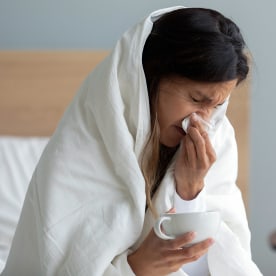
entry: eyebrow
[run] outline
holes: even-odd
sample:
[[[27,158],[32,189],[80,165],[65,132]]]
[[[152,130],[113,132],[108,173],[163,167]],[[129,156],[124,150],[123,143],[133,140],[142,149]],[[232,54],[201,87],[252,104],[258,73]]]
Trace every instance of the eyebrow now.
[[[197,94],[201,99],[201,101],[211,102],[215,99],[213,98],[211,98],[205,95],[199,90],[194,90],[193,92]]]
[[[200,101],[203,102],[210,104],[211,104],[214,99],[214,98],[209,97],[205,95],[199,90],[194,90],[193,92],[199,95],[200,99],[201,97]],[[220,106],[224,104],[226,100],[226,99],[221,103],[217,104],[217,106]]]

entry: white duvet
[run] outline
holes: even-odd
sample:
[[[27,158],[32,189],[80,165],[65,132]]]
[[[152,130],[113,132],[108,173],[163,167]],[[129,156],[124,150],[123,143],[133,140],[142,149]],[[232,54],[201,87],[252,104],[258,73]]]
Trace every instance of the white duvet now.
[[[19,217],[27,189],[34,170],[37,164],[42,152],[48,141],[48,137],[24,137],[2,136],[0,139],[0,274],[3,269],[6,261]]]
[[[127,263],[128,250],[141,242],[147,230],[152,224],[151,216],[148,212],[145,218],[145,184],[139,165],[140,153],[150,128],[148,99],[145,79],[142,66],[142,52],[145,41],[152,28],[152,22],[157,16],[171,9],[166,9],[154,13],[125,34],[108,57],[88,76],[63,118],[40,160],[29,187],[7,265],[3,275],[42,275],[102,276],[134,275]],[[258,276],[260,272],[251,260],[249,245],[250,238],[240,193],[235,185],[236,169],[236,152],[233,129],[225,117],[220,136],[215,145],[219,152],[231,149],[226,155],[219,155],[219,161],[213,169],[220,173],[210,173],[206,180],[206,201],[208,208],[219,208],[222,212],[224,222],[217,238],[217,242],[208,253],[208,261],[211,274],[215,276],[227,275],[236,276]],[[174,185],[169,173],[157,193],[155,201],[160,213],[172,206],[171,195]],[[229,173],[224,164],[233,164]],[[180,270],[174,275],[186,275]],[[223,140],[225,136],[229,137],[229,141]]]

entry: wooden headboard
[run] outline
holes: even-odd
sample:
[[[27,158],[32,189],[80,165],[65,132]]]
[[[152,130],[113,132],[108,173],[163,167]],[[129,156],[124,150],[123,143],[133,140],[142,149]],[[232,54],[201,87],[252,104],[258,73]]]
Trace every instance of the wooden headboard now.
[[[41,52],[25,51],[21,52],[15,51],[0,51],[0,135],[29,136],[50,136],[53,132],[66,107],[69,103],[87,74],[107,55],[107,51],[57,51]],[[247,202],[249,149],[248,143],[249,139],[249,85],[246,83],[237,88],[233,93],[228,111],[228,115],[236,130],[239,153],[239,169],[238,184],[242,191],[245,202]]]
[[[7,134],[25,136],[50,136],[53,132],[66,107],[78,89],[85,76],[107,55],[107,51],[87,52],[60,52],[56,51],[52,52],[0,52],[0,93],[1,97],[0,106],[0,135]]]

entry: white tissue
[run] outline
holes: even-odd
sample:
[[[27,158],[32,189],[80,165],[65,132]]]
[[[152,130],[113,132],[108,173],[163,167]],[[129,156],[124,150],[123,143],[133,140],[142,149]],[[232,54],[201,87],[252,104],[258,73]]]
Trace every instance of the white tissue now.
[[[229,100],[229,98],[227,98],[227,100],[221,105],[216,108],[213,113],[209,121],[207,121],[205,120],[196,113],[193,113],[190,115],[185,118],[184,119],[182,122],[182,128],[186,133],[190,123],[190,118],[192,114],[195,114],[193,115],[197,117],[196,118],[202,125],[209,135],[215,132],[219,126],[226,113],[227,108]]]
[[[192,113],[191,115],[185,118],[182,122],[182,127],[185,132],[187,132],[187,130],[189,126],[190,122],[190,118],[192,115],[193,114],[195,116],[196,120],[200,121],[201,124],[207,132],[208,132],[213,130],[215,126],[212,123],[205,120],[197,114],[196,113]]]

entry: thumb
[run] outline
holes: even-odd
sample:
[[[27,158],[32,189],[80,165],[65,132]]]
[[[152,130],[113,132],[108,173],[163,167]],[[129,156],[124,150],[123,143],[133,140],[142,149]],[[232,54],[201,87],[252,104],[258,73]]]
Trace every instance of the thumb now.
[[[176,213],[176,211],[175,207],[173,207],[166,212],[167,213]]]

